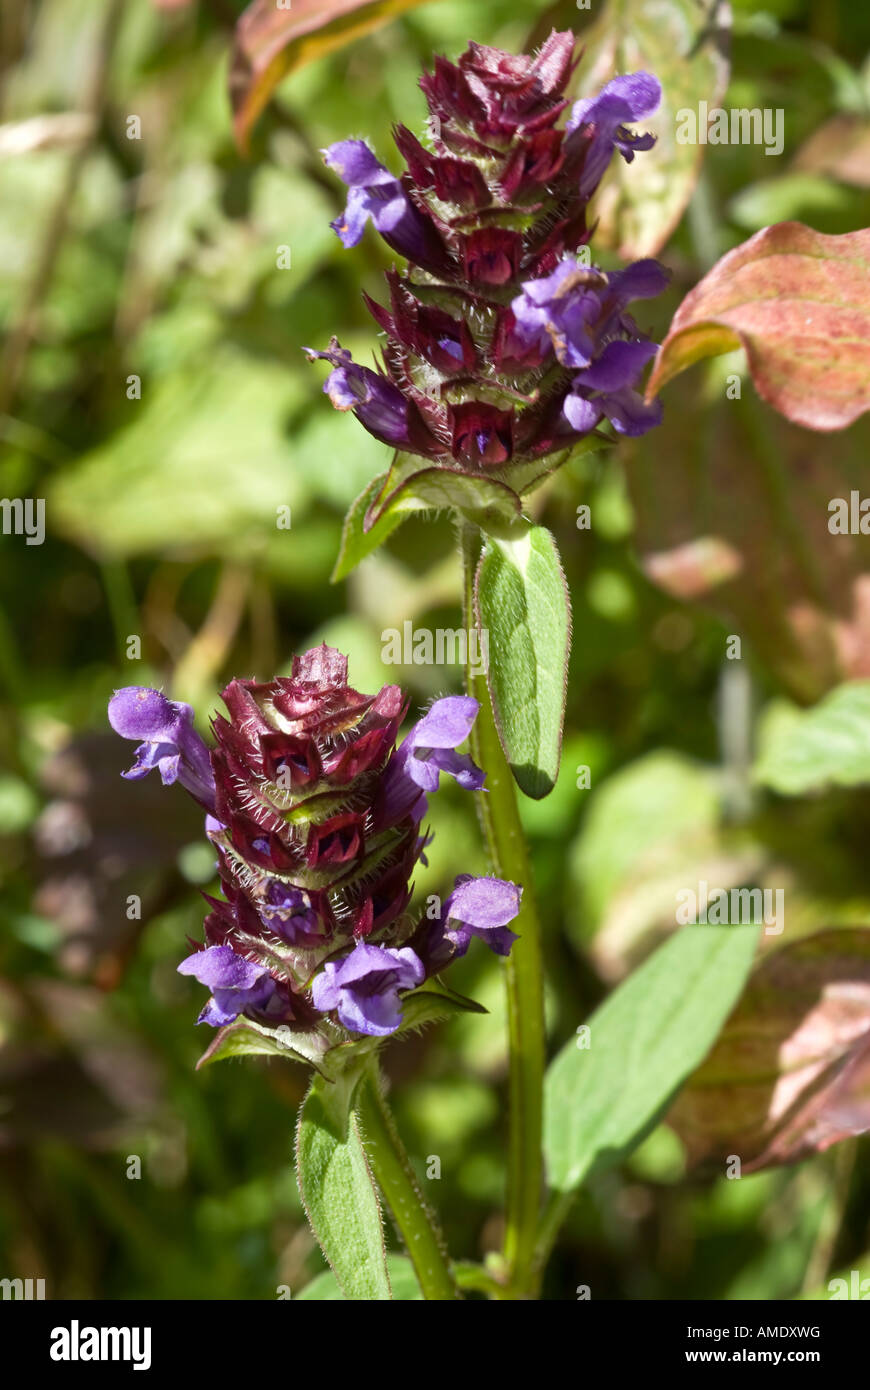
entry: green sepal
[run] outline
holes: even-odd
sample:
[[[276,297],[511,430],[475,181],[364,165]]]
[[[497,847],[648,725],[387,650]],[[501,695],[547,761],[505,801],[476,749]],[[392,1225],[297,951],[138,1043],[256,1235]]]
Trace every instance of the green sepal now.
[[[402,1003],[403,1015],[401,1024],[394,1036],[415,1030],[429,1023],[445,1020],[458,1014],[469,1013],[484,1014],[488,1012],[483,1006],[451,989],[436,977],[424,987],[404,997]]]
[[[324,1075],[324,1058],[331,1049],[329,1039],[316,1031],[296,1032],[284,1025],[272,1030],[242,1016],[232,1023],[221,1028],[197,1063],[197,1069],[217,1061],[243,1056],[266,1055],[309,1064]]]

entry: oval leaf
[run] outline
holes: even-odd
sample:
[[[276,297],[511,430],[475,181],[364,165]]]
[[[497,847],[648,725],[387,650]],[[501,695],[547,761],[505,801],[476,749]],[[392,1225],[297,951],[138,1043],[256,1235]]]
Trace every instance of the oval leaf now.
[[[521,512],[521,501],[513,489],[500,481],[481,474],[472,474],[444,466],[431,466],[415,456],[398,454],[378,493],[373,498],[363,522],[364,531],[369,532],[383,523],[386,518],[416,511],[456,509],[476,524],[483,526],[500,522],[506,525],[515,523]]]
[[[514,539],[489,539],[482,555],[475,580],[475,610],[485,652],[489,654],[487,677],[496,725],[505,755],[521,791],[537,800],[547,795],[556,783],[560,758],[571,625],[569,596],[554,537],[544,528],[533,526]]]
[[[791,421],[810,429],[828,431],[844,428],[870,408],[870,229],[836,236],[824,235],[798,222],[786,222],[764,229],[725,256],[682,302],[657,358],[647,388],[648,401],[672,378],[696,361],[744,346],[755,387],[766,401]]]
[[[254,1055],[272,1056],[310,1064],[319,1070],[329,1045],[326,1039],[316,1031],[306,1032],[292,1030],[288,1027],[266,1028],[252,1020],[240,1016],[235,1022],[220,1029],[197,1063],[197,1069],[219,1060]]]
[[[353,1103],[355,1083],[347,1073],[332,1084],[316,1076],[300,1110],[297,1132],[297,1175],[300,1193],[311,1227],[346,1299],[353,1300],[390,1300],[391,1292],[387,1269],[379,1200],[362,1142],[358,1118]]]
[[[608,997],[589,1021],[589,1047],[578,1046],[583,1039],[570,1039],[547,1071],[544,1101],[544,1148],[550,1185],[559,1191],[571,1191],[593,1170],[613,1165],[636,1146],[682,1084],[708,1052],[749,974],[758,936],[756,926],[684,926]]]

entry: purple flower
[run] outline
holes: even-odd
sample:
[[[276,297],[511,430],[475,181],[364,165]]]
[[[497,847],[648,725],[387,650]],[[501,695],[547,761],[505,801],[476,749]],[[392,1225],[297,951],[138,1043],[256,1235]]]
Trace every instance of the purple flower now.
[[[349,192],[344,214],[330,224],[346,249],[356,246],[361,239],[367,219],[371,218],[374,225],[390,246],[404,256],[424,264],[442,259],[438,253],[440,245],[431,223],[410,200],[400,180],[381,164],[365,141],[350,139],[333,144],[323,151],[325,163],[348,185]]]
[[[241,1014],[249,1010],[262,1011],[267,1007],[275,991],[275,984],[266,967],[247,960],[225,945],[217,945],[194,953],[181,962],[177,968],[179,973],[193,976],[210,990],[212,996],[200,1014],[197,1022],[219,1027],[232,1022]]]
[[[418,823],[425,814],[427,806],[426,794],[437,791],[442,772],[454,777],[464,790],[481,790],[486,777],[469,756],[455,751],[468,737],[479,709],[479,703],[469,696],[449,696],[435,701],[428,711],[412,728],[388,764],[384,781],[385,817],[391,819],[410,813]]]
[[[209,988],[210,997],[198,1021],[221,1028],[243,1015],[271,1028],[285,1021],[298,1030],[318,1030],[326,1046],[336,1043],[336,1019],[355,1035],[388,1036],[402,1021],[401,992],[417,986],[432,972],[424,962],[437,948],[440,965],[466,949],[469,933],[481,934],[497,951],[508,951],[512,937],[503,927],[516,910],[519,891],[506,884],[507,903],[496,902],[497,881],[486,879],[486,902],[454,904],[464,879],[458,881],[440,935],[409,913],[414,873],[430,838],[420,830],[428,799],[444,772],[469,789],[480,789],[485,778],[469,757],[456,751],[468,736],[479,708],[472,698],[451,696],[435,701],[397,749],[396,738],[408,706],[399,686],[388,685],[372,696],[348,686],[347,660],[341,653],[323,645],[294,658],[291,675],[265,682],[233,679],[222,694],[228,715],[213,718],[216,745],[211,754],[193,730],[191,709],[147,688],[118,691],[110,705],[110,723],[125,737],[143,739],[132,775],[139,777],[156,765],[166,781],[178,780],[208,805],[206,832],[217,853],[221,895],[206,895],[205,945],[177,967]]]
[[[286,943],[292,945],[308,945],[318,943],[323,937],[323,930],[308,893],[292,885],[276,879],[270,879],[263,899],[259,907],[259,915],[264,924],[269,927]]]
[[[511,307],[516,321],[516,332],[522,344],[543,354],[551,347],[560,362],[567,367],[583,367],[589,364],[595,349],[595,337],[591,327],[601,315],[603,293],[606,289],[606,279],[603,273],[587,266],[577,258],[565,257],[550,275],[523,283],[522,294],[513,299]]]
[[[400,747],[398,756],[403,756],[406,774],[423,790],[431,793],[438,789],[441,772],[452,775],[464,790],[481,790],[486,777],[468,755],[458,754],[455,750],[469,735],[480,707],[475,699],[465,696],[450,696],[435,701],[425,716],[415,724]]]
[[[641,334],[625,308],[632,299],[655,297],[667,285],[667,274],[663,267],[652,259],[640,260],[622,270],[606,273],[583,265],[578,259],[566,256],[549,276],[523,284],[523,293],[512,302],[518,340],[542,353],[549,342],[562,366],[580,369],[571,380],[561,411],[572,432],[585,435],[607,417],[618,433],[637,436],[661,422],[660,402],[648,406],[633,388],[647,362],[655,355],[657,345]]]
[[[211,813],[215,808],[215,785],[208,747],[193,727],[193,710],[189,704],[169,700],[161,691],[143,687],[127,687],[115,692],[108,706],[108,718],[113,729],[124,738],[143,740],[136,749],[136,760],[132,768],[121,776],[137,781],[157,766],[165,786],[178,781]]]
[[[401,1003],[398,990],[411,988],[422,982],[425,972],[421,962],[412,948],[389,949],[360,943],[340,962],[326,962],[323,972],[312,983],[312,997],[316,1008],[324,1013],[336,1009],[341,1023],[350,1030],[372,1036],[388,1035],[399,1027],[402,1017]]]
[[[573,443],[608,417],[619,433],[636,433],[656,422],[659,409],[642,409],[638,398],[609,391],[590,403],[591,387],[572,386],[571,374],[589,368],[612,339],[636,339],[642,335],[623,318],[620,305],[657,290],[629,286],[626,271],[611,276],[575,258],[588,250],[594,224],[588,205],[616,149],[627,162],[656,143],[653,134],[635,132],[632,125],[657,110],[662,92],[656,77],[643,71],[615,78],[595,96],[570,104],[565,92],[575,66],[573,33],[553,31],[535,55],[516,55],[473,42],[455,63],[439,56],[420,84],[430,112],[427,144],[402,124],[393,133],[406,170],[397,178],[361,139],[342,141],[325,151],[327,162],[350,187],[345,215],[333,224],[346,247],[358,243],[367,219],[410,261],[407,269],[388,271],[389,307],[364,298],[386,340],[375,378],[327,353],[336,369],[326,387],[335,407],[351,410],[372,434],[401,450],[384,486],[368,501],[364,525],[369,531],[385,514],[399,488],[411,493],[437,468],[445,497],[461,510],[464,496],[482,493],[481,475],[496,479],[505,502],[521,510],[523,494],[561,464]],[[406,400],[408,413],[402,415],[395,392]]]
[[[514,299],[511,306],[516,322],[516,333],[523,345],[543,352],[550,343],[559,361],[568,368],[587,368],[608,338],[618,334],[637,333],[636,327],[625,313],[626,305],[634,299],[655,297],[667,286],[668,276],[664,268],[652,258],[638,261],[623,270],[607,273],[585,265],[579,258],[569,256],[564,258],[549,276],[523,283],[522,294]]]
[[[333,338],[327,351],[304,349],[310,360],[321,359],[329,361],[335,367],[326,380],[323,388],[335,408],[341,411],[351,410],[372,435],[395,448],[413,448],[423,442],[424,429],[416,414],[415,408],[405,399],[400,390],[381,374],[354,362],[351,353]]]
[[[425,923],[419,938],[419,948],[430,973],[436,973],[451,960],[465,955],[472,937],[476,936],[498,955],[507,956],[518,935],[506,927],[519,913],[522,888],[508,881],[495,878],[460,875],[452,892],[443,905],[439,918],[433,923]]]
[[[594,427],[603,416],[607,416],[617,433],[629,436],[641,435],[661,422],[662,410],[659,400],[647,405],[639,393],[631,389],[644,365],[657,351],[653,342],[616,340],[608,344],[599,358],[573,378],[572,391],[566,398],[563,409],[566,418],[574,429],[584,431]]]
[[[577,130],[590,133],[591,139],[584,162],[578,191],[581,198],[591,197],[608,165],[614,149],[618,150],[627,163],[633,162],[635,152],[649,150],[656,143],[653,134],[636,135],[627,129],[627,123],[640,120],[655,112],[661,101],[661,87],[654,75],[644,72],[617,76],[595,96],[576,102],[566,125],[567,133]]]

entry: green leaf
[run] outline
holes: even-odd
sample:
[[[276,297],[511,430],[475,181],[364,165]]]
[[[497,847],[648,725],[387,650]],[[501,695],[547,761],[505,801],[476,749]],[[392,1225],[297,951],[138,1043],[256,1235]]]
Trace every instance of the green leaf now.
[[[369,510],[384,488],[388,475],[382,474],[371,481],[352,504],[345,517],[339,551],[330,581],[335,583],[346,577],[364,558],[379,548],[389,536],[405,519],[407,513],[397,509],[383,511],[369,531],[365,530],[364,523]]]
[[[717,825],[719,814],[719,791],[713,770],[683,755],[663,749],[646,754],[612,774],[595,793],[571,856],[572,874],[583,896],[583,916],[596,928],[617,894],[633,879],[647,877],[653,869],[685,867],[687,858],[678,851],[697,854]],[[650,815],[650,806],[655,805],[655,816]]]
[[[537,800],[547,795],[555,784],[559,768],[571,623],[568,593],[555,541],[547,529],[532,526],[514,539],[489,538],[482,555],[475,582],[475,605],[478,624],[488,643],[488,681],[499,737],[516,781],[525,794]]]
[[[405,1256],[390,1253],[387,1257],[387,1268],[394,1301],[423,1301],[423,1297],[410,1260]],[[332,1271],[325,1271],[313,1280],[300,1292],[296,1301],[345,1301],[345,1297]]]
[[[488,1012],[483,1006],[442,984],[438,989],[430,985],[404,997],[402,1007],[402,1024],[396,1033],[404,1033],[418,1028],[428,1023],[443,1020],[458,1014],[471,1013],[485,1014]]]
[[[762,724],[759,756],[754,768],[754,780],[784,795],[797,795],[820,790],[829,785],[852,786],[870,782],[870,680],[845,682],[806,712],[780,706]]]
[[[302,1202],[314,1233],[345,1297],[351,1300],[387,1300],[391,1298],[379,1200],[363,1146],[354,1099],[362,1069],[349,1069],[333,1083],[316,1076],[301,1108],[297,1129],[297,1175]]]
[[[751,967],[758,936],[757,927],[706,925],[682,928],[610,995],[589,1021],[589,1047],[577,1046],[582,1039],[571,1039],[550,1065],[545,1082],[544,1113],[544,1149],[550,1185],[563,1192],[575,1188],[591,1171],[614,1165],[640,1142],[675,1093],[708,1053],[742,988]]]
[[[870,323],[867,283],[870,266],[870,229],[835,236],[824,235],[798,222],[784,222],[761,231],[723,257],[681,303],[658,355],[646,392],[649,400],[672,378],[701,359],[744,347],[752,379],[761,397],[792,422],[821,432],[845,428],[870,408],[870,355],[867,351]]]
[[[420,466],[421,460],[403,454],[397,454],[388,472],[373,479],[353,503],[345,518],[339,554],[332,576],[332,583],[341,580],[365,558],[379,548],[410,513],[455,508],[479,525],[496,525],[515,521],[520,512],[520,499],[510,488],[497,480],[467,475],[452,469]]]
[[[397,453],[379,495],[372,503],[364,525],[368,529],[380,522],[385,513],[433,510],[455,509],[480,526],[513,525],[521,513],[521,499],[508,485],[494,478],[466,473],[460,469],[426,465],[416,456]]]
[[[212,1042],[197,1063],[197,1069],[219,1060],[252,1055],[278,1056],[286,1059],[310,1064],[318,1068],[329,1046],[327,1040],[318,1032],[295,1032],[287,1027],[271,1029],[240,1016],[235,1022],[220,1029]]]

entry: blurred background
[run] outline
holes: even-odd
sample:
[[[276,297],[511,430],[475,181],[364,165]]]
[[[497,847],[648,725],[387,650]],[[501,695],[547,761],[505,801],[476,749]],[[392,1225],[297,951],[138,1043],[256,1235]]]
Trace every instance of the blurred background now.
[[[203,731],[228,678],[285,672],[293,653],[324,640],[346,651],[358,690],[400,679],[417,705],[462,683],[458,668],[383,666],[380,635],[386,627],[458,627],[458,573],[450,523],[413,519],[343,584],[329,585],[346,507],[387,461],[387,450],[320,394],[324,372],[302,356],[334,334],[367,363],[378,342],[360,292],[380,297],[390,254],[372,233],[346,254],[327,224],[344,205],[343,189],[322,166],[319,148],[348,135],[368,138],[392,167],[391,124],[422,125],[419,73],[439,51],[455,57],[471,39],[517,51],[555,26],[589,30],[609,8],[623,29],[627,67],[649,51],[664,86],[684,93],[688,56],[669,37],[668,20],[697,19],[695,0],[548,5],[507,0],[429,0],[347,43],[319,49],[274,91],[240,154],[226,85],[240,0],[7,0],[0,10],[0,493],[45,500],[45,543],[0,536],[0,919],[0,1276],[45,1278],[49,1298],[272,1298],[283,1284],[296,1296],[324,1267],[302,1216],[291,1163],[294,1113],[307,1081],[302,1067],[259,1059],[194,1072],[206,1040],[194,1024],[202,990],[174,969],[199,931],[214,865],[195,806],[156,782],[122,783],[132,750],[106,730],[105,703],[118,685],[156,683],[195,705]],[[574,635],[562,776],[548,800],[524,806],[545,916],[550,1031],[554,1050],[673,923],[674,883],[787,885],[790,934],[870,922],[869,802],[861,788],[787,799],[758,791],[750,767],[766,727],[848,677],[870,675],[870,560],[867,537],[831,537],[826,504],[866,478],[870,424],[825,437],[789,426],[756,398],[739,353],[695,368],[665,390],[665,425],[645,438],[568,465],[533,503],[558,540],[573,597]],[[604,204],[598,253],[605,265],[656,246],[673,273],[672,290],[638,317],[661,336],[682,297],[724,252],[770,222],[796,218],[829,233],[870,225],[870,10],[845,0],[735,0],[727,105],[784,109],[784,152],[773,158],[759,145],[660,150],[637,208]],[[663,1123],[622,1167],[590,1182],[564,1228],[544,1285],[546,1299],[573,1299],[580,1283],[600,1299],[779,1298],[818,1293],[831,1270],[870,1267],[868,1140],[734,1183],[688,1169],[681,1139]],[[455,1255],[476,1259],[498,1246],[504,1177],[505,1038],[499,965],[483,951],[463,960],[450,982],[489,1007],[386,1050],[397,1120],[422,1177],[430,1154],[441,1157],[441,1180],[427,1182]],[[457,870],[485,870],[472,806],[448,788],[431,808],[435,840],[418,894],[447,891]],[[722,62],[700,93],[725,92]],[[742,637],[742,662],[724,659],[730,635]]]

